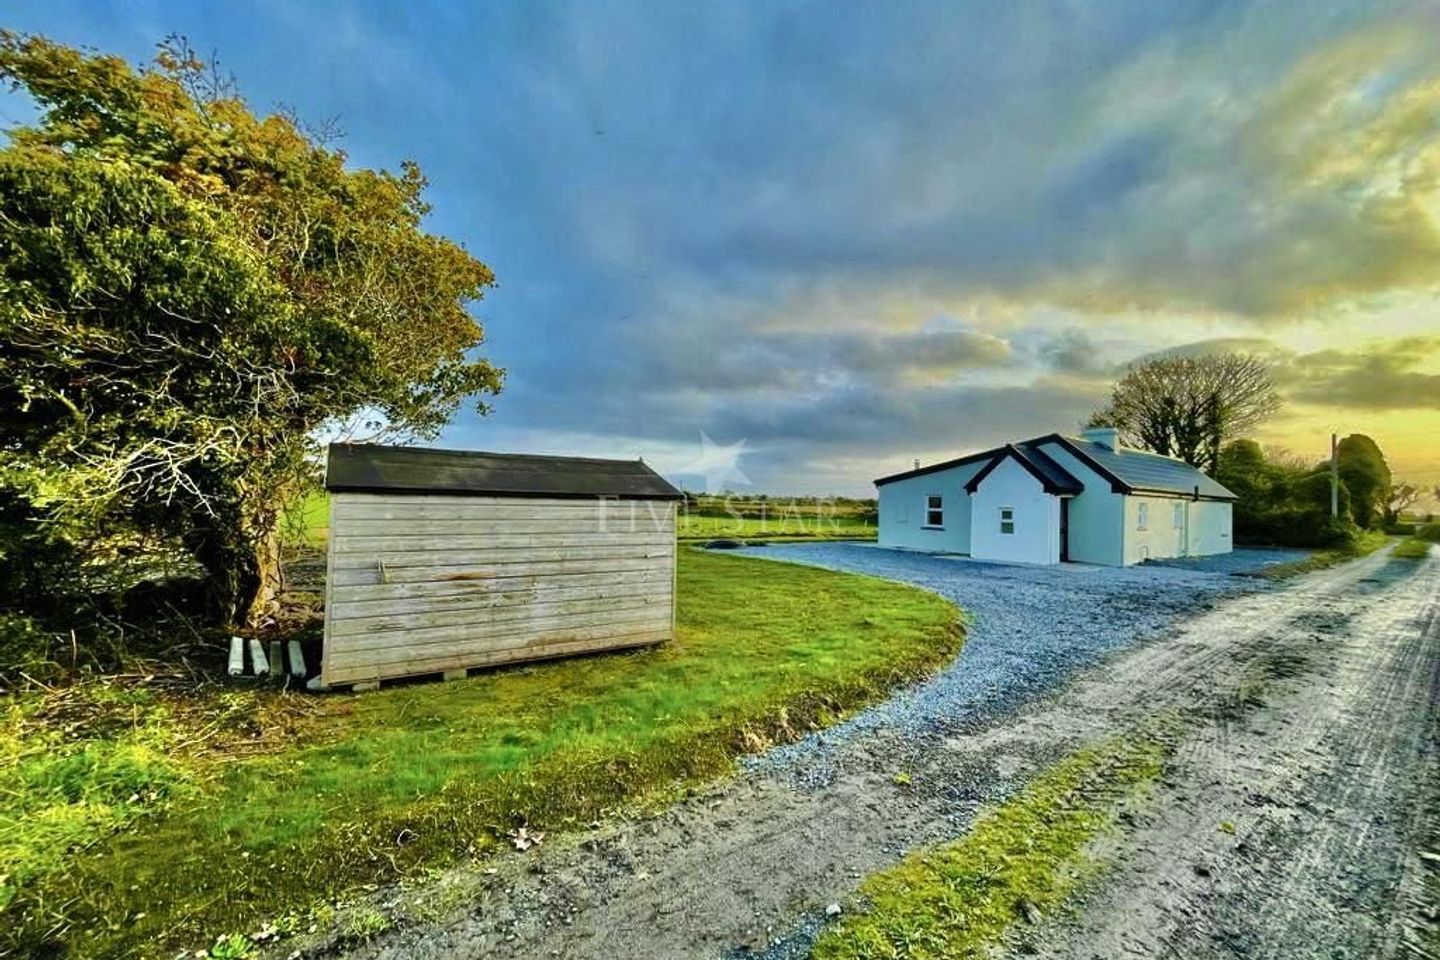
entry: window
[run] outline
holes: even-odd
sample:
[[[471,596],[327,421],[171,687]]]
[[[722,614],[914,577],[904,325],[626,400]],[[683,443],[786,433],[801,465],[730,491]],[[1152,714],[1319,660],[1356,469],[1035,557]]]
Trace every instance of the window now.
[[[1179,530],[1184,528],[1184,504],[1178,501],[1172,505],[1173,513],[1173,523],[1174,529]]]
[[[939,495],[928,495],[926,502],[926,519],[925,526],[933,528],[943,528],[943,498]]]
[[[1014,534],[1015,529],[1014,516],[1014,510],[1010,507],[1002,507],[1000,510],[1000,534],[1010,535]]]
[[[1137,506],[1137,531],[1146,531],[1148,528],[1148,504],[1140,502]]]

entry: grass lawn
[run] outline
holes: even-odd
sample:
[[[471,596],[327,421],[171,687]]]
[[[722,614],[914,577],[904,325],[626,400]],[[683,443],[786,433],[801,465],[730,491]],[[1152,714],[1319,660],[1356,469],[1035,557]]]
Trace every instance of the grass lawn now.
[[[681,550],[677,639],[658,648],[493,671],[457,682],[398,685],[371,694],[312,696],[221,687],[180,695],[116,683],[18,695],[8,709],[0,747],[0,945],[25,956],[62,945],[73,956],[166,955],[258,929],[264,922],[305,923],[323,899],[493,850],[514,827],[563,831],[637,802],[656,802],[730,770],[735,757],[827,723],[946,662],[961,644],[957,609],[930,593],[880,580],[748,558]]]
[[[859,887],[865,906],[824,931],[815,943],[814,960],[956,960],[987,957],[1014,925],[1058,906],[1095,868],[1083,855],[1087,845],[1113,823],[1123,801],[1159,778],[1165,749],[1160,742],[1115,740],[1075,753],[1032,782],[1020,794],[981,817],[966,837],[912,853],[894,867],[869,876]]]
[[[1347,547],[1320,550],[1301,560],[1269,566],[1258,571],[1253,575],[1273,580],[1284,579],[1316,570],[1328,568],[1342,562],[1366,556],[1383,547],[1389,542],[1389,537],[1382,531],[1368,531],[1360,534],[1354,543]]]

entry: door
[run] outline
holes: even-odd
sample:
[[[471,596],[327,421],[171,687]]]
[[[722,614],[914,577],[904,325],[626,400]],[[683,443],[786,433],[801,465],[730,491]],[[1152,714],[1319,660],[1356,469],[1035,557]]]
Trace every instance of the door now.
[[[1060,500],[1060,518],[1059,522],[1060,544],[1060,562],[1069,562],[1069,508],[1070,498],[1063,496]]]

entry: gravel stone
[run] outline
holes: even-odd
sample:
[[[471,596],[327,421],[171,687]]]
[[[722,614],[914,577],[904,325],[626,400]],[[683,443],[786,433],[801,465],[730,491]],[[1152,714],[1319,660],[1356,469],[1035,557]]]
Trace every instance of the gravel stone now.
[[[771,544],[762,550],[745,548],[743,554],[886,578],[932,590],[959,605],[968,615],[967,637],[961,654],[938,674],[837,725],[742,762],[753,773],[778,773],[800,786],[819,787],[833,781],[840,749],[862,734],[892,733],[900,748],[935,735],[946,736],[978,728],[1054,690],[1073,675],[1114,652],[1149,640],[1187,616],[1208,608],[1227,596],[1273,589],[1266,580],[1238,575],[1307,555],[1304,551],[1240,550],[1226,556],[1116,568],[1077,564],[1050,567],[982,562],[963,557],[905,551],[852,543]]]

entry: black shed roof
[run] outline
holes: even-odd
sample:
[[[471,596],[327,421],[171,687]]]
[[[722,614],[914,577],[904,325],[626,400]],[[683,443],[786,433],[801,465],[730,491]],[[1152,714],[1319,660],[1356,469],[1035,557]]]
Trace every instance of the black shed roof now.
[[[340,492],[414,493],[571,498],[616,497],[665,500],[681,499],[684,495],[642,461],[512,454],[364,444],[330,444],[325,489]]]

